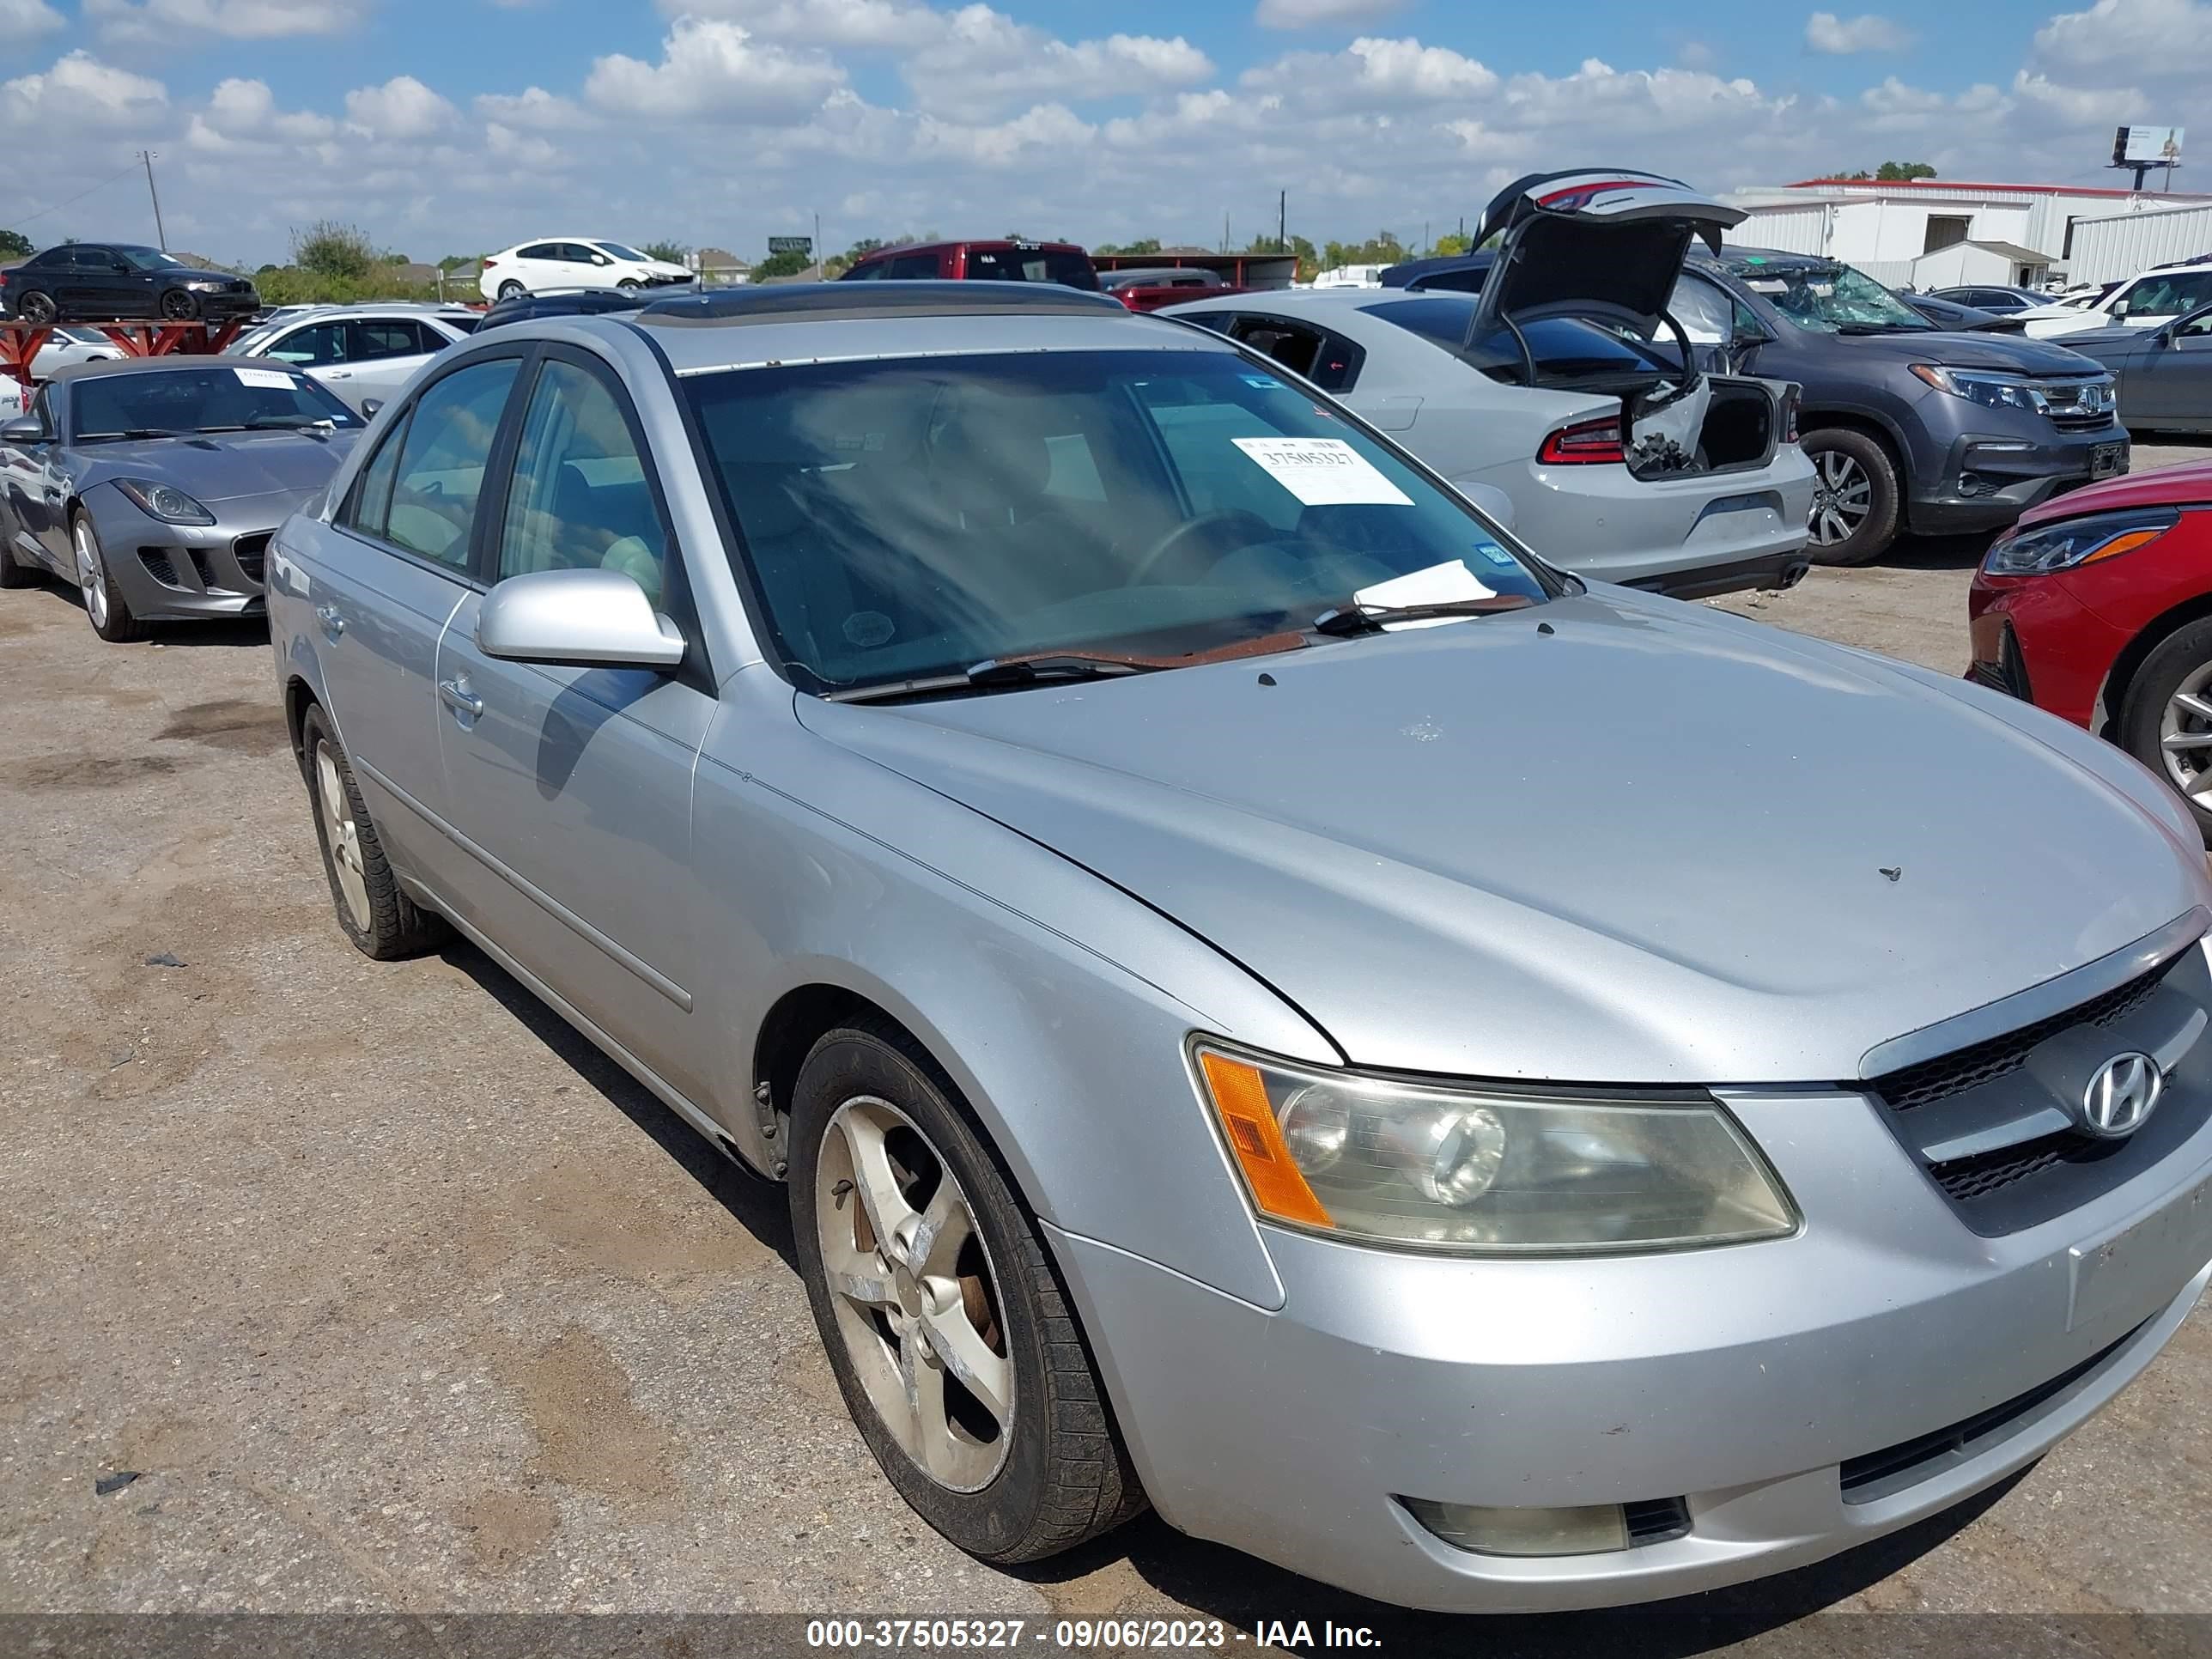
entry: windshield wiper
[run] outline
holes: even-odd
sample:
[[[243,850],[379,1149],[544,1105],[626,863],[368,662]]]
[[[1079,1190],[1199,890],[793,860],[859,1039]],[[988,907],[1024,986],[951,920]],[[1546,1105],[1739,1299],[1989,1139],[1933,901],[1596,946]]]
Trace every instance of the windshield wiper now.
[[[1838,325],[1834,331],[1839,335],[1851,337],[1878,335],[1899,332],[1923,331],[1924,325],[1899,323],[1881,324],[1855,322]]]
[[[190,435],[167,429],[138,428],[124,429],[112,432],[80,433],[75,441],[81,442],[118,439],[138,440]]]
[[[251,416],[242,429],[270,429],[317,430],[325,434],[337,430],[336,423],[332,417],[276,414],[262,414]]]
[[[1315,632],[1341,637],[1380,631],[1388,624],[1430,619],[1492,615],[1530,607],[1535,601],[1522,595],[1498,595],[1486,598],[1409,605],[1364,605],[1355,602],[1324,612],[1310,624]]]
[[[828,702],[865,702],[939,693],[1018,688],[1051,682],[1110,678],[1158,671],[1159,665],[1070,653],[1006,659],[985,659],[959,672],[863,686],[826,693]]]

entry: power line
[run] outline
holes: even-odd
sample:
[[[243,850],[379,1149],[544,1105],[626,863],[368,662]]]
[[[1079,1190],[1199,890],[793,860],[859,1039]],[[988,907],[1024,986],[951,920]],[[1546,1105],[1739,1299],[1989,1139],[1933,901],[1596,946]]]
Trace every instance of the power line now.
[[[129,173],[137,171],[143,163],[135,155],[133,161],[118,172],[99,181],[76,195],[10,221],[10,228],[17,228],[70,205]]]

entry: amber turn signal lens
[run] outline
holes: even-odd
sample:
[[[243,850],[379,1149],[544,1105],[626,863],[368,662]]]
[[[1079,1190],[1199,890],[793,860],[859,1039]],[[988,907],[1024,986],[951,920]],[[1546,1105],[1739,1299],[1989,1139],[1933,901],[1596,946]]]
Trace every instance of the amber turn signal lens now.
[[[2096,562],[2134,550],[2157,538],[2165,532],[2162,528],[2139,530],[2117,537],[2113,540],[2087,555],[2081,562],[2085,563]]]
[[[1201,1052],[1200,1059],[1212,1102],[1229,1145],[1261,1211],[1277,1218],[1323,1227],[1334,1226],[1333,1221],[1292,1160],[1272,1109],[1261,1073],[1252,1066],[1212,1052]]]

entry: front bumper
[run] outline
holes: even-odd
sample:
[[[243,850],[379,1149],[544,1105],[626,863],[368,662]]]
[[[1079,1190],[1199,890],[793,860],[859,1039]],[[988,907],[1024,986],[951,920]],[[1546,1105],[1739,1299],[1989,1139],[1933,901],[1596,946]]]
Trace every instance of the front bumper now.
[[[1672,1255],[1520,1261],[1422,1259],[1267,1231],[1286,1299],[1277,1312],[1232,1299],[1123,1251],[1060,1232],[1054,1236],[1148,1494],[1170,1523],[1343,1588],[1402,1605],[1449,1611],[1538,1611],[1618,1605],[1717,1588],[1815,1561],[1952,1506],[2029,1463],[2098,1410],[2157,1356],[2212,1276],[2212,1124],[2142,1176],[2057,1219],[2004,1237],[1976,1237],[1911,1168],[1869,1103],[1832,1093],[1728,1098],[1813,1219],[1787,1241]],[[1471,1553],[1432,1536],[1398,1500],[1507,1507],[1685,1502],[1686,1532],[1601,1554],[1524,1558]],[[1961,1431],[1922,1457],[1913,1443],[1954,1427]]]
[[[2009,526],[2022,514],[2069,490],[2126,471],[2130,458],[2128,433],[2118,422],[2084,430],[2062,430],[2041,416],[2022,415],[2009,424],[1993,412],[1971,404],[1974,428],[1951,438],[1936,470],[1920,471],[1905,509],[1910,529],[1923,534],[1964,534]],[[2118,468],[2099,471],[2098,458],[2118,450]],[[1932,392],[1929,396],[1963,404],[1965,401]]]
[[[263,614],[266,551],[276,526],[297,503],[297,497],[286,497],[280,505],[240,513],[230,510],[247,503],[218,503],[216,526],[182,526],[151,518],[112,486],[90,492],[86,500],[108,569],[133,614],[146,620],[210,619]]]
[[[1969,593],[1971,660],[1966,677],[2024,700],[2086,729],[2095,730],[2103,688],[2131,635],[2112,624],[2079,599],[2063,574],[1995,578],[1978,570]]]

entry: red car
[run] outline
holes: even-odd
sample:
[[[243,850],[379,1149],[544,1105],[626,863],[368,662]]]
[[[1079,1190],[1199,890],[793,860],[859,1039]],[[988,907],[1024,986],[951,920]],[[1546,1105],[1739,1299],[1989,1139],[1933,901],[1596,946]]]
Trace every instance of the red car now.
[[[1099,289],[1098,276],[1086,251],[1076,245],[1000,240],[954,241],[891,246],[875,250],[855,262],[840,280],[1005,280],[1054,283],[1089,291]]]
[[[2212,462],[2137,473],[2069,493],[2029,512],[1990,548],[1972,584],[1969,605],[1973,659],[1966,677],[2012,694],[2118,743],[2180,792],[2212,842]]]

